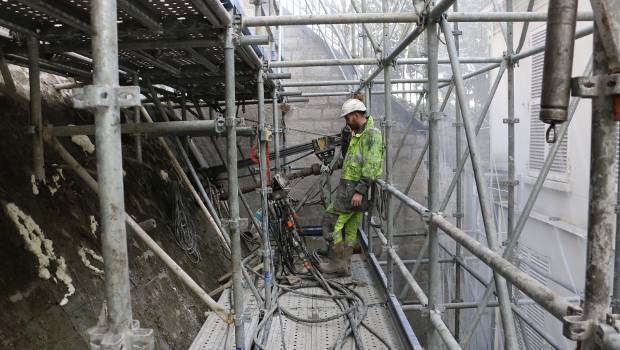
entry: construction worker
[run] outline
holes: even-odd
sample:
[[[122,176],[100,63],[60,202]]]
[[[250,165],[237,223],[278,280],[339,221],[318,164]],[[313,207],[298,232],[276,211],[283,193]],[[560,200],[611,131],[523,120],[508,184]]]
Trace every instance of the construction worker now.
[[[323,221],[323,227],[324,237],[331,247],[330,254],[331,261],[320,264],[319,269],[324,273],[350,274],[350,263],[353,247],[357,241],[357,231],[363,217],[363,212],[369,209],[370,205],[369,190],[374,180],[378,178],[382,172],[383,158],[383,145],[381,131],[375,127],[373,117],[365,115],[366,107],[360,99],[349,99],[343,103],[340,117],[344,119],[351,132],[351,136],[342,165],[342,176],[332,201],[326,210]]]

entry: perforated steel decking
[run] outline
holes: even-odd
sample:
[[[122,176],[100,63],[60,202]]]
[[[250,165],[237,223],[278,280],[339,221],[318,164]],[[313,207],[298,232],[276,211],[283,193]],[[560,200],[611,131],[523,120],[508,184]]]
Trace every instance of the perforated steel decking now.
[[[190,347],[190,350],[196,350],[235,349],[234,324],[228,324],[214,313],[210,314]],[[258,324],[259,311],[256,301],[249,291],[246,291],[244,300],[246,301],[245,307],[246,313],[248,317],[245,323],[246,349],[251,349],[249,348],[251,337]],[[225,289],[217,302],[227,309],[231,309],[231,289]]]
[[[292,350],[321,350],[328,349],[332,346],[347,323],[343,318],[324,323],[310,325],[295,322],[285,317],[280,318],[276,315],[272,320],[266,345],[266,349],[271,350],[285,349]],[[360,255],[354,255],[352,263],[352,277],[337,280],[343,283],[349,283],[353,280],[360,283],[354,289],[366,302],[369,309],[364,322],[384,339],[391,343],[392,349],[405,349],[401,341],[399,329],[393,320],[387,305],[386,298],[366,261]],[[293,314],[305,318],[316,319],[328,317],[341,311],[333,301],[314,298],[303,297],[295,294],[287,293],[280,298],[280,306]],[[191,347],[190,350],[221,349],[234,349],[234,327],[227,327],[216,315],[211,315],[206,321]],[[360,334],[367,349],[388,349],[385,345],[367,330],[361,327]],[[256,315],[256,304],[249,294],[246,300],[250,300],[247,310],[252,315]],[[321,288],[308,288],[301,291],[316,294],[326,294]],[[223,305],[228,305],[229,295],[227,290],[220,299]],[[354,345],[350,337],[345,343],[344,349],[354,349]],[[250,322],[246,323],[246,330],[254,329],[255,318]],[[285,347],[281,345],[284,339]]]
[[[200,1],[180,0],[118,0],[118,23],[119,61],[121,68],[121,85],[132,84],[134,74],[150,78],[153,84],[163,84],[181,91],[190,91],[198,99],[218,101],[224,99],[223,44],[223,26],[216,18],[196,5]],[[83,57],[90,58],[90,0],[1,0],[0,5],[0,28],[7,28],[15,32],[38,36],[40,40],[40,64],[43,71],[67,76],[88,84],[92,76],[92,63]],[[249,48],[239,47],[236,51],[237,100],[256,99],[256,74],[260,61],[250,59],[251,55],[263,56],[257,45]],[[0,35],[0,46],[11,64],[28,65],[25,45],[22,41],[24,35]],[[228,0],[223,3],[229,8],[233,7],[242,12],[241,6],[237,0]],[[274,86],[269,79],[264,86],[268,97]],[[247,28],[243,34],[251,34]],[[81,57],[71,53],[79,53]]]

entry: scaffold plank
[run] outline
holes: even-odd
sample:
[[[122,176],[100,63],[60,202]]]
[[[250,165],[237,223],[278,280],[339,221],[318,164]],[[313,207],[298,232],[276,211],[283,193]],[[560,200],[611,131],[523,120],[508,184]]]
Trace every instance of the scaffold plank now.
[[[286,317],[276,315],[273,319],[266,345],[266,349],[271,350],[287,349],[306,350],[315,350],[331,348],[347,325],[347,321],[343,317],[327,322],[321,323],[305,324],[293,321]],[[393,349],[399,349],[403,348],[396,326],[386,305],[386,299],[381,291],[378,283],[373,277],[365,260],[359,255],[354,255],[352,262],[352,277],[334,279],[341,283],[353,286],[353,290],[363,298],[368,308],[364,322],[385,340],[389,342]],[[329,317],[340,312],[339,307],[331,300],[303,297],[288,292],[280,298],[280,306],[294,315],[304,318],[317,319]],[[364,327],[359,328],[361,339],[368,349],[388,349],[382,342]],[[328,295],[323,289],[315,287],[301,289],[307,293]],[[350,336],[344,343],[343,349],[352,350],[355,346]]]
[[[214,313],[210,313],[198,334],[192,343],[189,349],[196,350],[235,349],[234,332],[234,323],[227,323]],[[251,337],[257,327],[259,319],[259,308],[252,294],[247,289],[245,296],[246,303],[245,308],[247,317],[245,323],[246,349],[250,349],[251,341]],[[222,293],[218,301],[218,303],[227,309],[231,309],[231,289],[225,289]]]

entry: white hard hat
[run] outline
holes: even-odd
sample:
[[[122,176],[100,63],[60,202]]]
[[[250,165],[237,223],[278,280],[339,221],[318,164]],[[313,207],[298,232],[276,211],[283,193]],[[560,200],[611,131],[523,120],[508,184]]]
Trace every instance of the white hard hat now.
[[[362,112],[366,112],[366,107],[363,102],[357,99],[349,99],[343,103],[340,118],[344,117],[350,113],[358,111]]]

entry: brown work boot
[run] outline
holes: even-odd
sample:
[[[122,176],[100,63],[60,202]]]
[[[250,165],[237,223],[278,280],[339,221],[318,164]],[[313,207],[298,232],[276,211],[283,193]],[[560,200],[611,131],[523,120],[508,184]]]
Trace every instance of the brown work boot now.
[[[353,248],[343,242],[339,242],[332,247],[333,259],[329,262],[320,264],[319,269],[322,273],[327,274],[335,274],[341,276],[350,276],[351,272],[350,271],[351,256],[353,253]]]
[[[317,254],[322,257],[325,258],[329,258],[333,259],[334,258],[333,249],[333,241],[328,241],[324,248],[320,248],[316,250]]]

